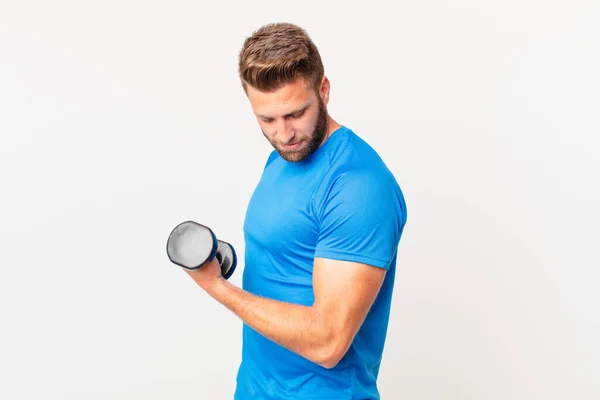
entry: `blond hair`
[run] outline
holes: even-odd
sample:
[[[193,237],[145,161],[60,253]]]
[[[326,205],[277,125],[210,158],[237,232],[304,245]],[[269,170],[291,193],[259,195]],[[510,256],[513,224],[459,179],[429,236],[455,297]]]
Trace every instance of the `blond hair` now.
[[[261,27],[245,40],[239,55],[239,75],[243,87],[246,92],[248,86],[267,92],[275,90],[288,83],[294,82],[301,77],[316,91],[320,86],[320,82],[324,74],[324,67],[318,49],[304,29],[290,23],[272,23]]]

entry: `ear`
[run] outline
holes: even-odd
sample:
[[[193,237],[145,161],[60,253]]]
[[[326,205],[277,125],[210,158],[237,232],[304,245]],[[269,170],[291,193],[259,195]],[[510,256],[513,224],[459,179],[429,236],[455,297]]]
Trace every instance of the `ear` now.
[[[327,105],[329,100],[330,87],[330,83],[327,77],[323,76],[320,87],[319,93],[324,104]]]

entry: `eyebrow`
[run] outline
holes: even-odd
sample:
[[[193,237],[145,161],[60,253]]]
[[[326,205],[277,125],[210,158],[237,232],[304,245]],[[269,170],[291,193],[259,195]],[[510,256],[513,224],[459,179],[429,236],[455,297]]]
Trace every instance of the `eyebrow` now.
[[[289,117],[304,111],[308,108],[309,108],[311,104],[310,103],[303,106],[288,113],[283,116],[284,118]],[[273,117],[257,114],[256,114],[259,118],[268,119],[274,118]]]

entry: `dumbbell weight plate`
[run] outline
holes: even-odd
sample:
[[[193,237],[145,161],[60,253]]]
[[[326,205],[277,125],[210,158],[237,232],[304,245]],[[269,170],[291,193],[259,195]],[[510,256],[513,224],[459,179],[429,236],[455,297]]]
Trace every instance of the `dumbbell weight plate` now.
[[[175,227],[169,236],[167,243],[167,254],[172,263],[191,270],[196,270],[202,267],[213,259],[216,255],[218,242],[215,235],[211,229],[201,224],[191,221],[185,221]]]
[[[234,272],[237,265],[237,256],[234,249],[232,245],[224,241],[218,240],[218,247],[219,257],[222,258],[221,271],[223,277],[227,280]]]

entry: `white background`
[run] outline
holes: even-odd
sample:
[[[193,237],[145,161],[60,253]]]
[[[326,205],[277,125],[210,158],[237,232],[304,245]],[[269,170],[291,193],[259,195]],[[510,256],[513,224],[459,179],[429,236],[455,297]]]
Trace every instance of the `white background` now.
[[[600,61],[600,8],[595,1],[474,0],[399,2],[291,2],[105,1],[101,2],[0,0],[0,399],[232,399],[240,356],[241,321],[208,296],[166,258],[165,244],[172,227],[188,218],[211,226],[219,237],[233,243],[242,259],[244,252],[242,225],[246,206],[271,148],[259,130],[237,78],[237,55],[244,39],[265,22],[290,21],[306,28],[321,51],[332,86],[330,113],[373,145],[397,177],[408,202],[408,222],[400,246],[397,278],[389,332],[379,382],[382,399],[456,400],[475,399],[600,399],[600,257],[598,252]],[[240,285],[243,262],[230,281]]]

